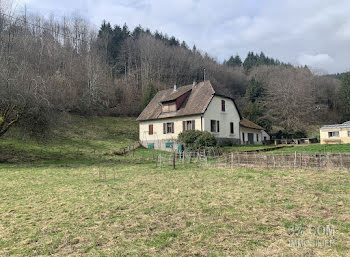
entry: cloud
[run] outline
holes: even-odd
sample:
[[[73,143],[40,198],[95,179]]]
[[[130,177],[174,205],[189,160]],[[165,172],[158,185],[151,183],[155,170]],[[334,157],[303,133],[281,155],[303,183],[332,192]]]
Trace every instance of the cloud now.
[[[298,57],[298,61],[300,65],[306,65],[317,68],[324,68],[334,63],[334,59],[327,54],[314,54],[316,55],[308,54],[303,54]]]
[[[311,0],[307,1],[297,0],[288,0],[284,1],[274,0],[259,1],[255,0],[215,0],[179,0],[175,1],[153,0],[84,0],[73,1],[63,0],[59,1],[53,0],[27,0],[29,9],[41,12],[55,11],[59,13],[71,13],[78,10],[94,24],[97,29],[104,19],[112,23],[121,25],[127,23],[131,29],[140,24],[145,27],[175,36],[181,40],[185,40],[190,45],[196,44],[197,48],[201,49],[222,61],[237,52],[243,59],[248,51],[263,52],[272,57],[295,64],[317,65],[330,72],[341,72],[349,69],[350,52],[348,48],[350,39],[350,19],[348,13],[350,9],[350,0],[327,1]]]

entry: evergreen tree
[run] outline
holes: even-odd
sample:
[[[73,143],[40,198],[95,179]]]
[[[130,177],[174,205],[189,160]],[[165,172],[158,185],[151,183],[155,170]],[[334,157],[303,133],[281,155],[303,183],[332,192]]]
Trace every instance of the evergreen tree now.
[[[254,54],[253,52],[248,52],[248,54],[246,58],[243,63],[243,68],[244,66],[245,70],[249,71],[252,67],[257,65],[258,60],[259,56]]]
[[[158,90],[154,88],[154,87],[150,82],[146,87],[142,98],[141,105],[141,111],[146,107],[156,94],[157,94]]]
[[[348,72],[343,74],[341,79],[342,83],[341,88],[339,92],[339,97],[341,105],[340,108],[342,113],[342,117],[344,121],[349,121],[350,119],[350,72]]]
[[[254,78],[250,80],[248,86],[246,90],[246,96],[249,100],[250,102],[254,103],[258,98],[262,96],[263,90],[262,83],[258,81]]]
[[[181,46],[182,47],[188,50],[189,49],[188,46],[185,41],[182,41]]]
[[[132,33],[132,37],[135,39],[138,39],[142,33],[143,31],[142,27],[140,26],[142,25],[137,25],[139,26],[135,27]]]
[[[238,67],[242,66],[242,62],[240,56],[238,55],[234,56],[236,57],[231,56],[228,61],[225,61],[225,64],[231,67]]]
[[[261,126],[262,127],[267,131],[271,131],[272,127],[272,124],[270,120],[265,117],[265,115],[264,108],[257,102],[249,102],[247,106],[244,108],[243,112],[243,116],[249,120]]]
[[[178,40],[173,36],[168,40],[170,46],[179,46],[180,44]]]
[[[265,56],[266,55],[262,52],[261,52],[258,58],[256,65],[269,65],[269,63],[271,59]]]
[[[197,49],[196,50],[196,45],[193,45],[192,52],[195,53]]]

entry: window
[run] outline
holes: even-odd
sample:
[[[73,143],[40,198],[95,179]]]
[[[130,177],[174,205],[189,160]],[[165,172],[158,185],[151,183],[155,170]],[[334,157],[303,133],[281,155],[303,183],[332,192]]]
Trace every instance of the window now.
[[[221,101],[222,112],[225,112],[225,102],[226,101],[222,100]]]
[[[329,138],[334,137],[339,137],[339,132],[337,131],[335,132],[328,132],[328,136]]]
[[[173,122],[171,123],[163,123],[163,134],[174,133],[174,124]]]
[[[148,146],[149,149],[154,149],[154,143],[149,143]]]
[[[245,139],[245,133],[243,131],[242,136],[242,140],[244,143]]]
[[[234,134],[234,123],[232,122],[230,122],[230,133],[233,134]]]
[[[162,111],[163,113],[176,112],[176,104],[175,102],[172,102],[168,103],[163,103],[162,106]]]
[[[183,131],[190,130],[195,130],[195,120],[191,120],[187,121],[183,121]]]
[[[165,145],[166,148],[173,148],[173,142],[166,142]]]
[[[350,131],[348,131],[348,137],[350,137]]]
[[[153,135],[153,124],[150,124],[149,127],[149,135]]]
[[[215,120],[211,120],[211,132],[216,132],[216,121]]]
[[[256,137],[258,143],[259,141],[259,134],[256,134]]]
[[[213,120],[211,120],[211,132],[217,133],[220,132],[220,125],[219,121]]]

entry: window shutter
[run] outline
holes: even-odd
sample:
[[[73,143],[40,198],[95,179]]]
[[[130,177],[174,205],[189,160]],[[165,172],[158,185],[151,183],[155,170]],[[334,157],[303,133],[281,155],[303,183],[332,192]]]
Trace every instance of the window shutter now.
[[[149,127],[149,135],[153,135],[153,124],[150,124]]]
[[[217,132],[220,132],[219,120],[218,122],[217,120]]]
[[[166,134],[167,130],[166,131],[167,127],[166,129],[166,123],[163,123],[163,134]]]
[[[186,129],[186,121],[183,121],[183,131],[187,130]]]
[[[174,132],[174,123],[175,122],[171,123],[172,131],[173,134]]]
[[[191,121],[192,125],[192,130],[195,130],[195,120],[193,120]]]

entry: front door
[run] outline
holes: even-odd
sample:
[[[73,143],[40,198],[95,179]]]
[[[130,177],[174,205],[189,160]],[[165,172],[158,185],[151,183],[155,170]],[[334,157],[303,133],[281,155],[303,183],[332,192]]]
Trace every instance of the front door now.
[[[254,134],[252,133],[248,133],[248,140],[249,144],[254,144]]]

